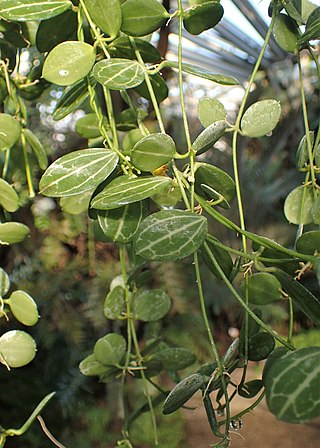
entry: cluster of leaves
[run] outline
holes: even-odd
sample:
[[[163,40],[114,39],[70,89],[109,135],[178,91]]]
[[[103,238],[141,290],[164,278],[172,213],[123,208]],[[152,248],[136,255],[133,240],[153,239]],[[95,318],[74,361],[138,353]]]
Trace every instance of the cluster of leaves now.
[[[291,312],[287,341],[280,337],[263,322],[261,312],[251,307],[286,299],[292,308],[292,300],[313,323],[320,324],[319,300],[298,281],[308,269],[320,277],[319,230],[304,231],[304,224],[319,225],[320,198],[318,180],[320,160],[320,133],[309,129],[299,51],[306,49],[315,57],[310,41],[319,37],[319,9],[306,0],[306,9],[300,12],[295,1],[285,2],[272,1],[270,7],[271,25],[235,123],[228,123],[226,107],[217,99],[201,98],[198,107],[198,118],[204,130],[191,142],[184,102],[182,77],[184,72],[223,85],[236,85],[238,80],[228,75],[214,73],[182,62],[182,29],[195,36],[216,26],[223,17],[224,11],[220,1],[193,1],[185,11],[180,0],[175,11],[169,13],[158,0],[81,0],[75,5],[69,0],[26,1],[2,0],[0,7],[1,45],[1,98],[4,112],[0,114],[0,146],[3,156],[3,178],[7,178],[17,154],[22,154],[30,198],[35,195],[29,158],[33,158],[44,172],[39,183],[40,194],[59,199],[64,210],[77,214],[87,210],[97,238],[118,244],[122,273],[112,283],[105,301],[104,312],[106,318],[117,323],[118,332],[109,332],[95,343],[92,353],[81,362],[80,369],[84,375],[96,376],[104,383],[120,380],[125,418],[119,447],[130,447],[130,426],[143,412],[150,411],[156,434],[154,407],[163,402],[163,413],[168,414],[180,408],[196,391],[201,390],[209,423],[220,447],[230,446],[229,427],[266,395],[269,408],[278,418],[293,422],[304,422],[319,415],[320,398],[317,394],[320,350],[315,347],[297,350],[291,345],[293,316]],[[248,231],[245,227],[236,161],[238,136],[260,138],[272,132],[280,121],[281,107],[276,99],[264,99],[253,104],[244,112],[247,97],[272,31],[277,42],[285,50],[294,52],[299,62],[305,131],[297,152],[297,168],[306,173],[305,182],[290,193],[285,203],[284,211],[288,221],[300,226],[294,249],[283,247],[275,241]],[[214,361],[201,367],[194,373],[180,381],[179,371],[193,364],[196,358],[188,349],[170,346],[161,339],[150,340],[140,345],[136,330],[136,321],[153,322],[162,319],[170,311],[171,301],[165,290],[148,288],[144,269],[148,262],[176,261],[193,255],[202,313],[213,351]],[[47,156],[38,138],[28,128],[28,109],[25,100],[36,99],[51,84],[66,87],[54,110],[53,119],[59,120],[76,111],[87,98],[93,111],[76,122],[76,131],[88,141],[88,147],[63,155],[47,167]],[[218,355],[205,310],[198,254],[214,275],[224,281],[246,313],[239,340],[233,343],[222,358]],[[168,97],[168,89],[160,71],[167,67],[178,71],[186,145],[183,153],[179,153],[172,137],[166,133],[160,105]],[[19,200],[11,184],[2,178],[0,186],[5,222],[0,225],[1,244],[18,243],[30,232],[25,225],[12,221],[9,214],[17,211]],[[177,20],[179,25],[178,61],[162,60],[156,47],[145,37],[165,25],[168,20]],[[228,132],[233,133],[234,178],[217,166],[203,161],[203,156]],[[30,296],[22,291],[15,291],[3,302],[22,323],[30,325],[37,321],[36,307]],[[220,242],[208,229],[208,217],[242,236],[243,248],[238,251]],[[129,414],[126,402],[126,385],[131,375],[142,380],[147,402]],[[22,48],[36,46],[40,56],[26,77],[20,74],[19,58]],[[22,352],[28,359],[17,365],[12,345],[6,346],[6,334],[0,337],[0,355],[6,364],[17,367],[31,360],[30,349]],[[258,396],[256,402],[237,416],[231,416],[230,402],[237,394],[249,398]],[[267,359],[262,379],[246,382],[247,363]],[[166,370],[177,385],[169,394],[151,379]],[[220,206],[227,214],[236,195],[240,216],[240,227],[219,211]],[[147,127],[150,110],[146,104],[152,106],[160,132],[154,132]],[[237,291],[233,284],[236,275],[243,272],[247,266],[242,290]],[[122,98],[127,107],[119,114],[114,114],[114,97]],[[231,374],[236,368],[242,369],[243,375],[239,386],[232,381]],[[9,289],[6,273],[0,287],[5,295]],[[156,397],[149,396],[148,381],[159,391]],[[8,435],[20,435],[6,431],[0,432],[2,447]],[[294,270],[299,263],[304,263],[296,278]],[[213,406],[210,395],[214,390],[217,407]],[[275,339],[284,346],[275,350]],[[253,251],[248,250],[247,240],[252,241]],[[218,421],[217,411],[227,418]],[[300,24],[305,25],[305,33],[300,32]],[[290,387],[284,388],[290,377]],[[234,262],[230,254],[238,256]],[[181,159],[186,164],[180,169]]]

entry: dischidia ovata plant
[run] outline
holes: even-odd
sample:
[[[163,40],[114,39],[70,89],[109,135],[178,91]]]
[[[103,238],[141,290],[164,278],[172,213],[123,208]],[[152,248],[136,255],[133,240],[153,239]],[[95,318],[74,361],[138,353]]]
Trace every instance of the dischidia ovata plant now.
[[[35,197],[35,184],[30,167],[30,149],[44,172],[39,185],[39,194],[59,199],[62,206],[88,210],[90,232],[118,245],[122,274],[113,280],[104,304],[105,318],[117,321],[119,332],[108,333],[96,341],[91,354],[80,363],[83,375],[96,376],[101,383],[119,382],[123,408],[123,427],[117,443],[120,447],[132,447],[130,432],[132,423],[144,412],[149,412],[154,431],[154,446],[158,444],[155,408],[161,405],[163,414],[169,414],[184,406],[194,394],[200,393],[213,436],[210,446],[225,447],[230,445],[230,431],[240,428],[242,417],[266,398],[269,409],[278,419],[301,424],[320,415],[320,347],[297,349],[292,345],[293,305],[297,307],[316,325],[320,324],[320,301],[299,282],[307,271],[313,271],[320,283],[320,198],[319,183],[320,161],[320,130],[309,126],[301,51],[309,53],[320,80],[320,68],[313,42],[320,37],[320,8],[307,0],[301,2],[274,0],[269,5],[270,24],[234,123],[228,123],[226,107],[217,99],[203,98],[199,100],[198,117],[204,129],[192,142],[183,88],[184,72],[228,87],[239,83],[234,77],[183,63],[183,32],[198,35],[214,27],[223,19],[224,9],[219,1],[177,1],[170,12],[158,0],[2,0],[0,5],[1,31],[8,45],[1,45],[1,77],[0,149],[2,163],[0,244],[18,243],[28,235],[28,227],[12,220],[11,215],[19,206],[19,199],[12,185],[12,152],[18,148],[24,161],[26,179],[30,198]],[[244,214],[238,166],[238,140],[244,137],[257,138],[270,134],[281,120],[281,107],[277,98],[265,98],[247,107],[248,97],[272,34],[282,50],[293,53],[298,65],[304,130],[297,152],[297,169],[305,173],[305,181],[289,193],[284,205],[284,213],[289,222],[298,225],[296,240],[288,248],[271,239],[248,231]],[[143,269],[148,262],[178,261],[186,257],[193,263],[202,316],[212,351],[212,360],[181,379],[179,372],[195,362],[195,354],[184,348],[172,347],[162,340],[138,341],[136,321],[151,322],[162,319],[170,310],[171,300],[165,290],[148,288],[143,282]],[[28,100],[37,98],[52,84],[66,87],[53,113],[55,121],[64,118],[79,108],[87,98],[93,112],[79,119],[75,128],[88,142],[88,148],[75,150],[57,159],[48,167],[47,157],[40,141],[28,127]],[[219,355],[206,309],[199,262],[199,256],[232,293],[245,313],[240,334],[223,356]],[[167,133],[163,115],[168,89],[161,71],[171,67],[178,78],[185,142],[184,151],[177,152],[175,140]],[[33,325],[39,318],[33,298],[23,291],[14,291],[5,299],[10,287],[8,275],[1,269],[0,312],[5,318],[8,310],[25,325]],[[10,338],[7,332],[0,336],[0,361],[7,367],[20,367],[33,359],[35,343],[26,333],[16,332]],[[177,61],[162,60],[159,52],[147,36],[174,21],[178,29]],[[233,177],[200,157],[227,133],[232,135]],[[287,336],[281,336],[263,321],[260,307],[279,300],[287,300],[290,317]],[[237,250],[218,240],[208,229],[209,219],[241,236],[241,248]],[[146,402],[136,410],[128,406],[127,385],[130,378],[142,379]],[[20,74],[21,48],[35,46],[40,53],[39,62],[25,77]],[[6,430],[0,427],[0,446],[4,446],[7,437],[22,434],[40,413],[51,394],[38,407],[21,430]],[[262,378],[247,381],[248,362],[266,360]],[[238,394],[256,400],[234,416],[231,403]],[[166,370],[177,384],[170,392],[163,390],[156,377]],[[118,115],[114,110],[115,95],[121,96],[126,108]],[[239,224],[227,218],[230,207],[238,210]],[[237,274],[243,275],[243,287],[238,291],[233,282]],[[236,369],[242,372],[240,382],[236,383],[231,376]],[[156,120],[157,129],[149,127],[146,119],[151,116]],[[146,99],[151,107],[145,108],[139,97]]]

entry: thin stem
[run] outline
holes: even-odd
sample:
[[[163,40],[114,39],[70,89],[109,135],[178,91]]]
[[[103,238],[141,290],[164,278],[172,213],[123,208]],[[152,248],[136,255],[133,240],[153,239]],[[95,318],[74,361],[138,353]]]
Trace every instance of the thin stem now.
[[[302,106],[303,115],[305,131],[306,133],[306,137],[308,153],[310,164],[309,163],[310,168],[310,172],[312,184],[314,187],[316,184],[316,178],[314,169],[313,158],[312,146],[310,136],[310,129],[308,119],[306,100],[303,83],[303,76],[300,57],[298,56],[299,79],[300,85],[300,91]],[[314,188],[314,196],[316,199],[316,191]]]
[[[241,418],[242,416],[251,411],[262,401],[265,396],[266,391],[263,391],[256,401],[251,405],[242,411],[238,413],[231,417],[231,420],[236,420]],[[227,422],[227,419],[226,419],[219,422],[219,427]]]
[[[294,312],[293,311],[293,302],[291,298],[292,297],[288,297],[289,311],[289,323],[288,336],[287,340],[289,344],[290,343],[292,342],[293,330]]]
[[[239,303],[254,321],[256,322],[266,331],[282,344],[290,350],[294,350],[296,348],[279,336],[271,329],[260,319],[259,319],[246,303],[235,289],[227,277],[214,256],[209,247],[206,241],[203,245],[206,252],[209,257],[226,285],[231,292]]]
[[[191,204],[190,210],[194,211],[195,200],[194,195],[195,169],[195,152],[191,148],[192,145],[191,140],[188,122],[185,105],[183,87],[183,76],[182,65],[183,61],[182,50],[182,42],[183,20],[183,12],[182,0],[178,0],[179,27],[178,38],[178,67],[179,89],[179,93],[181,109],[183,123],[187,146],[190,157],[190,182],[191,186],[190,190],[191,196]]]
[[[184,186],[182,182],[182,177],[181,179],[182,174],[178,169],[176,166],[175,161],[172,161],[172,167],[174,174],[179,186],[182,197],[184,201],[186,207],[190,210],[190,205],[189,200],[186,194],[186,192]]]
[[[145,80],[150,96],[151,100],[156,116],[161,133],[166,133],[160,110],[154,91],[149,75],[149,74],[146,69],[144,62],[133,38],[129,37],[132,47],[134,50],[138,61],[142,66],[144,70],[144,74]]]
[[[8,168],[10,159],[10,149],[7,149],[5,152],[5,158],[2,173],[2,178],[5,179],[7,175]]]
[[[57,446],[59,448],[67,448],[59,442],[58,441],[50,432],[46,426],[44,421],[41,416],[38,416],[37,418],[40,424],[43,431],[49,439],[49,440],[53,442],[53,444]]]
[[[30,164],[28,157],[26,145],[26,141],[24,133],[21,133],[21,140],[24,158],[25,164],[25,170],[29,193],[29,197],[32,198],[35,196],[34,188],[33,188],[31,171]]]
[[[230,410],[228,394],[227,387],[224,376],[224,367],[219,356],[215,342],[211,331],[209,322],[206,310],[205,301],[202,287],[202,283],[199,264],[198,255],[196,252],[194,255],[194,263],[195,267],[196,279],[197,284],[201,310],[204,323],[208,336],[215,362],[216,362],[221,373],[221,382],[225,398],[226,405],[226,409],[227,421],[230,422]],[[228,437],[229,430],[229,426],[227,422],[225,430],[226,437]]]
[[[118,150],[119,146],[117,131],[116,124],[113,111],[113,107],[111,95],[110,90],[103,86],[103,90],[106,103],[107,110],[109,122],[111,127],[114,145]]]

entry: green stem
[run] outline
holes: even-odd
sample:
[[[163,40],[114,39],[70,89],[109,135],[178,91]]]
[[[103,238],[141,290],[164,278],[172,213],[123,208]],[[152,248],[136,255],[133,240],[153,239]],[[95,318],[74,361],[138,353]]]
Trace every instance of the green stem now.
[[[295,350],[295,347],[280,337],[261,320],[255,314],[249,307],[239,294],[235,289],[227,277],[214,256],[206,242],[204,242],[203,246],[206,252],[209,257],[226,285],[231,292],[242,307],[255,322],[256,322],[266,331],[282,344],[290,350]]]
[[[111,95],[110,90],[103,86],[103,90],[107,109],[108,117],[109,122],[111,127],[113,140],[113,143],[116,148],[119,149],[118,135],[117,132],[116,124],[113,111],[113,107]]]
[[[298,56],[299,79],[300,85],[300,91],[302,106],[304,124],[306,135],[307,146],[309,159],[310,172],[312,184],[315,188],[316,184],[316,178],[314,169],[313,158],[312,146],[310,136],[310,129],[308,119],[306,100],[303,84],[303,77],[300,57]],[[314,198],[316,198],[316,191],[314,188]]]
[[[289,312],[289,328],[287,341],[290,343],[292,342],[293,330],[294,313],[293,310],[293,302],[291,298],[289,297],[288,296]]]
[[[28,157],[26,145],[26,141],[24,133],[21,133],[21,140],[24,158],[25,164],[25,170],[29,193],[29,197],[32,198],[35,196],[34,188],[33,188],[31,171],[30,164]]]
[[[148,71],[146,69],[144,62],[133,38],[129,37],[133,49],[134,49],[138,62],[140,63],[144,70],[144,74],[145,80],[150,96],[151,100],[156,116],[161,133],[166,133],[160,110],[154,91],[149,75]]]
[[[262,246],[270,248],[295,258],[315,263],[317,262],[317,257],[311,255],[303,254],[293,250],[285,248],[274,241],[265,237],[259,236],[251,232],[245,231],[223,215],[209,205],[209,203],[198,195],[196,195],[196,199],[204,210],[211,216],[226,227],[238,233],[243,234],[248,237],[251,241],[255,242]],[[209,241],[210,241],[210,236],[208,237]]]
[[[237,414],[231,417],[231,420],[236,420],[241,418],[242,416],[251,411],[262,401],[265,396],[265,391],[263,391],[256,401],[251,405],[242,411]],[[227,422],[227,419],[223,420],[222,419],[219,423],[219,427]]]
[[[224,367],[219,356],[215,342],[211,331],[206,309],[204,296],[202,287],[202,283],[199,264],[198,255],[196,252],[194,255],[194,263],[195,267],[196,279],[198,289],[198,293],[200,302],[201,311],[211,348],[215,361],[221,373],[221,383],[225,398],[227,422],[231,422],[230,421],[230,410],[228,394],[227,387],[225,380],[224,373]],[[225,429],[225,434],[228,438],[229,428],[229,424],[227,423]]]
[[[10,149],[7,149],[5,152],[5,158],[2,173],[2,178],[5,179],[7,175],[8,168],[10,159]]]

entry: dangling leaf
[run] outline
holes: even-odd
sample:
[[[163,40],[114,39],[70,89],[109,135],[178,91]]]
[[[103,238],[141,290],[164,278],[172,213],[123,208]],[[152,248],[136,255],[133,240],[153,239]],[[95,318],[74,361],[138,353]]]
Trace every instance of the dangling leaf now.
[[[137,142],[141,140],[144,136],[140,129],[135,129],[128,131],[125,135],[122,142],[122,150],[125,155],[129,155],[131,151]]]
[[[212,1],[208,1],[208,2],[201,4],[195,6],[185,11],[183,18],[183,23],[185,28],[190,34],[197,35],[201,34],[204,31],[214,27],[220,22],[223,16],[224,10],[220,2]]]
[[[93,192],[92,190],[88,190],[88,191],[79,194],[66,197],[62,197],[60,201],[60,205],[61,209],[65,212],[73,215],[77,215],[82,213],[88,210],[89,205],[91,197]]]
[[[307,140],[307,135],[304,135],[301,140],[298,147],[296,155],[296,165],[298,169],[305,169],[309,161],[309,154]],[[311,149],[312,148],[314,141],[314,132],[312,131],[313,132],[309,132],[309,136],[311,145]]]
[[[200,155],[212,147],[222,136],[224,134],[227,127],[227,122],[224,120],[220,120],[211,124],[205,129],[201,133],[192,144],[192,149],[199,155]]]
[[[135,51],[132,44],[127,36],[124,35],[112,41],[112,42],[108,47],[108,51],[111,57],[113,58],[136,59]],[[149,63],[155,63],[161,60],[161,56],[159,50],[153,45],[147,41],[143,39],[139,38],[134,38],[134,44],[141,56],[144,62]]]
[[[0,362],[5,363],[12,368],[16,368],[21,367],[29,363],[34,359],[36,352],[36,346],[35,342],[31,336],[23,331],[16,330],[12,330],[5,333],[0,337]]]
[[[320,37],[320,7],[318,7],[311,13],[307,20],[305,32],[299,38],[299,44],[303,44],[311,40],[319,39]]]
[[[32,297],[25,292],[20,290],[17,290],[12,293],[10,297],[7,301],[7,303],[10,307],[11,311],[17,320],[23,324],[28,326],[32,326],[36,324],[39,318],[37,306],[35,302]]]
[[[171,299],[164,291],[157,289],[152,290],[146,290],[142,292],[137,294],[134,301],[134,312],[135,318],[141,320],[145,322],[151,322],[159,320],[163,318],[168,312],[170,308],[171,304]]]
[[[53,114],[53,119],[58,120],[62,119],[76,110],[85,100],[89,95],[87,84],[87,80],[82,80],[74,85],[66,88],[62,96],[58,101]],[[93,87],[95,85],[95,81],[89,76],[90,83]]]
[[[162,412],[165,414],[169,414],[175,411],[181,407],[204,385],[203,376],[197,373],[189,376],[176,385],[174,389],[170,393],[167,397],[164,403]]]
[[[195,189],[198,194],[210,200],[218,200],[222,199],[219,203],[220,206],[224,208],[229,208],[229,204],[235,195],[235,184],[232,178],[222,170],[212,165],[200,162],[198,162],[196,166],[195,181]]]
[[[21,134],[21,127],[19,122],[14,118],[10,115],[2,113],[0,113],[0,151],[6,150],[11,148],[19,139]]]
[[[168,85],[161,75],[157,73],[149,77],[158,105],[162,102],[168,97],[169,93]],[[152,102],[148,87],[144,80],[141,84],[134,88],[134,91],[144,98],[151,102]]]
[[[278,268],[274,273],[274,274],[280,282],[284,290],[291,298],[294,302],[307,317],[313,322],[320,327],[320,300],[315,296],[298,281],[294,279],[289,275]]]
[[[206,79],[222,85],[238,85],[239,83],[237,79],[233,77],[227,75],[219,74],[215,74],[211,72],[206,69],[189,64],[183,62],[182,67],[182,71],[186,73],[190,74]],[[178,62],[170,61],[164,61],[161,65],[165,67],[172,67],[178,69],[179,67]]]
[[[18,243],[24,240],[29,234],[29,228],[25,225],[21,223],[15,222],[9,222],[5,223],[0,223],[0,245],[3,244],[5,245]]]
[[[257,305],[266,305],[275,301],[281,299],[281,285],[277,278],[271,274],[266,272],[259,272],[248,277],[248,289],[249,299],[250,303]]]
[[[101,210],[105,210],[118,208],[124,205],[140,201],[145,199],[161,191],[168,186],[171,181],[171,178],[162,176],[155,176],[133,177],[129,175],[125,175],[117,178],[112,181],[92,200],[91,207]]]
[[[301,253],[312,255],[316,253],[320,254],[320,231],[314,230],[315,231],[310,231],[302,234],[298,239],[296,243],[296,250]]]
[[[288,221],[293,224],[308,224],[312,222],[312,209],[314,201],[313,189],[306,186],[299,186],[290,192],[285,201],[284,208],[284,213]]]
[[[51,18],[62,13],[68,9],[72,9],[73,5],[71,1],[67,0],[1,0],[0,9],[0,17],[10,21],[17,21],[42,20]]]
[[[128,0],[122,4],[122,16],[123,18],[121,28],[123,32],[130,36],[144,36],[149,34],[156,30],[163,25],[170,16],[170,15],[163,6],[156,0]]]
[[[78,134],[85,139],[89,139],[96,138],[101,136],[101,132],[99,126],[99,121],[95,113],[90,113],[81,118],[76,122],[75,129]],[[104,117],[103,126],[108,129],[109,125],[106,117]]]
[[[26,140],[34,152],[39,164],[39,167],[44,170],[47,168],[48,164],[48,160],[46,152],[40,141],[36,135],[33,132],[26,128],[25,127],[22,131],[26,139]]]
[[[49,54],[45,60],[43,68],[43,77],[51,83],[63,86],[67,86],[76,83],[85,77],[90,71],[95,61],[95,52],[94,47],[86,43],[77,41],[66,41],[56,46]]]
[[[311,210],[312,218],[313,222],[316,224],[320,224],[320,195],[318,195],[318,196],[314,202],[314,203]]]
[[[84,0],[85,5],[93,22],[105,33],[110,37],[115,38],[118,34],[121,26],[122,20],[122,16],[121,5],[120,0]]]
[[[265,100],[259,101],[250,106],[244,114],[241,120],[241,128],[243,134],[249,137],[260,137],[265,135],[271,132],[275,128],[278,123],[280,116],[281,112],[281,108],[279,102],[271,99],[272,100]]]
[[[196,360],[195,356],[190,350],[183,348],[175,347],[173,348],[167,348],[159,351],[155,353],[154,358],[160,361],[166,370],[181,370],[193,364]]]
[[[122,286],[118,285],[111,290],[108,294],[105,300],[104,307],[104,314],[107,318],[112,320],[116,319],[120,319],[123,317],[123,313],[125,309],[125,291]]]
[[[40,52],[46,52],[51,51],[54,47],[70,38],[77,28],[77,16],[75,12],[71,10],[68,10],[50,19],[41,21],[38,28],[36,36],[36,46]]]
[[[287,354],[274,362],[266,376],[265,384],[267,404],[271,412],[280,420],[292,423],[302,423],[316,418],[320,416],[320,396],[319,392],[320,376],[320,347],[308,347]]]
[[[198,106],[198,117],[202,125],[206,127],[210,126],[212,123],[220,121],[225,121],[227,114],[227,112],[223,104],[217,99],[210,98],[204,97],[200,99]]]
[[[0,178],[0,205],[6,210],[10,212],[15,212],[19,207],[19,198],[17,194],[10,184],[7,183],[4,179]]]
[[[10,280],[8,275],[1,267],[0,270],[0,296],[3,297],[6,295],[9,290],[10,286]]]
[[[62,197],[75,195],[95,188],[112,173],[116,166],[118,161],[118,156],[114,151],[106,149],[93,148],[75,151],[59,158],[52,164],[49,167],[42,177],[39,185],[41,193],[47,196],[56,197]]]
[[[181,210],[164,210],[156,213],[149,216],[143,221],[134,237],[134,246],[137,254],[147,259],[158,261],[169,261],[183,258],[195,252],[201,245],[205,239],[207,234],[207,221],[205,217]]]
[[[298,29],[296,23],[292,18],[287,15],[283,14],[278,14],[275,19],[273,31],[273,35],[276,41],[281,48],[286,51],[291,52],[296,52],[298,45]]]
[[[275,345],[275,341],[273,337],[269,333],[265,332],[261,332],[254,335],[249,339],[248,348],[248,359],[251,361],[258,361],[266,359],[274,349]]]
[[[104,374],[108,371],[108,367],[107,367],[99,362],[97,360],[94,355],[95,354],[92,354],[87,357],[80,363],[79,368],[82,374],[86,376],[99,376]]]
[[[207,242],[210,250],[219,264],[219,265],[225,274],[228,278],[232,272],[233,264],[232,260],[228,252],[219,247],[215,246],[214,243]],[[208,268],[216,277],[221,279],[221,276],[204,247],[200,247],[200,253],[205,263]],[[212,237],[211,240],[213,239],[218,242],[218,240]]]
[[[137,61],[125,59],[114,58],[107,60],[102,60],[95,65],[93,73],[95,78],[99,83],[108,88],[114,90],[122,90],[132,88],[140,84],[144,81],[144,68]]]
[[[143,218],[146,214],[145,202],[139,201],[141,202],[126,205],[116,209],[103,211],[101,210],[98,211],[98,222],[104,234],[110,242],[111,241],[123,244],[127,244],[131,242]]]
[[[94,355],[98,362],[104,365],[116,365],[120,363],[126,352],[126,342],[124,338],[120,335],[116,333],[110,333],[105,336],[97,341],[94,347]]]
[[[175,143],[169,135],[160,133],[151,134],[144,137],[136,143],[131,152],[131,159],[134,166],[143,171],[149,171],[151,172],[172,160],[172,159],[176,153],[176,148]]]

